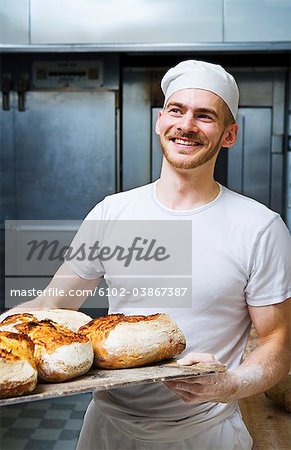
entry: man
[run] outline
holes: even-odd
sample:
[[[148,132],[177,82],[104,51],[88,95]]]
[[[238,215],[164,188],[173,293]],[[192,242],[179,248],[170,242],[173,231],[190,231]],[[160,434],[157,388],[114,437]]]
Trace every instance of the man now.
[[[155,183],[108,197],[91,211],[87,220],[192,220],[192,305],[188,308],[171,308],[168,312],[176,321],[186,336],[187,348],[180,360],[179,364],[192,364],[198,361],[212,362],[218,360],[228,366],[227,373],[111,390],[95,394],[86,414],[78,445],[78,450],[167,450],[189,449],[194,450],[247,450],[252,448],[252,441],[242,421],[237,400],[264,391],[285,377],[289,369],[287,310],[290,306],[291,287],[290,282],[291,264],[290,237],[287,229],[278,215],[257,202],[230,191],[217,183],[213,178],[215,162],[221,147],[230,148],[236,141],[238,127],[235,121],[238,107],[238,89],[233,77],[218,65],[193,60],[182,62],[167,72],[162,81],[162,88],[165,95],[164,109],[159,113],[156,126],[164,156],[160,179]],[[75,259],[64,264],[53,279],[51,286],[66,290],[77,288],[92,288],[110,268],[105,262],[83,263]],[[141,307],[147,308],[147,298],[135,309],[127,298],[110,299],[110,313],[141,314]],[[252,321],[260,338],[258,348],[241,364],[241,358]],[[27,302],[26,307],[47,306],[46,300]],[[80,297],[72,307],[78,308]],[[147,313],[157,312],[152,307]],[[59,306],[56,298],[53,306]]]

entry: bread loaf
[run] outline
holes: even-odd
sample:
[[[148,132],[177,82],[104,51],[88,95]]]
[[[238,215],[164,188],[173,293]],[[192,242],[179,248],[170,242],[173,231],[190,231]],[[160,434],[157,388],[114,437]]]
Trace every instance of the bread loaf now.
[[[136,367],[171,358],[183,351],[186,345],[185,338],[182,332],[171,317],[165,314],[157,314],[146,316],[137,315],[135,316],[125,316],[121,314],[114,314],[98,318],[93,320],[79,329],[79,333],[90,338],[92,342],[94,351],[94,366],[113,369],[122,368]]]
[[[18,396],[30,393],[35,387],[37,383],[37,374],[36,365],[34,359],[34,347],[32,342],[26,335],[5,331],[0,331],[0,397],[3,398]]]
[[[93,361],[93,350],[92,345],[88,338],[59,325],[50,320],[43,320],[41,321],[31,321],[17,324],[15,327],[18,331],[24,333],[29,336],[34,345],[34,356],[36,363],[38,373],[41,380],[48,382],[60,382],[68,380],[86,373],[92,365]]]

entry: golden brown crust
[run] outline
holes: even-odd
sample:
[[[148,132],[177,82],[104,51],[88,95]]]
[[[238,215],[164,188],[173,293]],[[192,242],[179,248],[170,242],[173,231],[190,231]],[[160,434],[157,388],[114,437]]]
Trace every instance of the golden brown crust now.
[[[51,320],[56,323],[75,332],[77,332],[80,327],[88,322],[93,319],[89,316],[79,311],[64,309],[40,309],[42,310],[32,311],[38,321],[42,320],[47,319]]]
[[[82,374],[89,370],[92,364],[93,356],[92,345],[88,337],[82,335],[74,332],[67,328],[56,323],[49,319],[39,320],[35,319],[30,315],[23,318],[21,314],[20,317],[15,317],[10,320],[10,324],[13,324],[14,334],[16,337],[23,336],[27,336],[32,345],[35,364],[40,379],[47,382],[58,382],[65,381]],[[10,367],[6,366],[6,369],[9,373]],[[17,332],[22,334],[16,334]]]
[[[35,388],[37,381],[36,363],[34,357],[34,346],[30,338],[26,335],[7,331],[0,331],[0,362],[1,366],[0,387],[0,397],[5,398],[17,396],[26,394],[30,392]]]
[[[115,369],[119,368],[136,367],[152,363],[171,358],[180,353],[185,349],[186,344],[184,335],[171,318],[165,314],[157,314],[146,316],[139,315],[133,316],[126,316],[122,314],[114,314],[94,319],[79,329],[79,333],[89,336],[93,346],[94,352],[94,365],[98,367]],[[118,342],[118,333],[120,333],[120,347],[116,346],[110,346],[108,339],[116,328],[117,336],[114,343]],[[142,329],[137,325],[141,325],[148,324],[148,338],[138,333]],[[128,342],[123,341],[126,334],[128,335]]]
[[[35,319],[33,315],[27,314],[19,314],[9,318],[5,325],[13,325],[13,331],[0,331],[0,342],[1,368],[0,386],[2,398],[22,395],[34,389],[37,381],[37,372],[40,379],[47,382],[62,382],[86,373],[91,367],[93,359],[93,352],[92,345],[88,337],[74,332],[48,319],[40,320]],[[30,353],[25,351],[26,346],[30,348]]]
[[[86,343],[89,339],[85,336],[83,336],[57,324],[49,319],[38,321],[30,321],[25,323],[17,324],[15,327],[17,330],[28,335],[31,339],[34,344],[43,348],[44,348],[47,353],[51,353],[61,346],[70,344],[78,342],[81,343]]]
[[[33,354],[34,352],[34,346],[32,341],[29,337],[24,334],[17,333],[5,331],[0,331],[0,355],[3,360],[8,361],[28,361],[35,369],[35,362]]]
[[[146,355],[135,353],[130,352],[130,354],[118,355],[120,356],[109,355],[107,351],[103,348],[101,342],[92,341],[93,346],[94,350],[94,366],[97,367],[107,369],[118,369],[134,367],[139,367],[155,363],[166,360],[171,359],[182,352],[185,348],[185,346],[182,342],[176,345],[170,345],[166,347],[161,347],[150,355],[146,354]]]
[[[14,324],[17,322],[21,323],[25,323],[30,321],[32,320],[36,321],[36,318],[32,315],[34,314],[26,313],[17,313],[19,314],[14,314],[6,317],[0,324],[0,326]]]
[[[92,332],[97,332],[105,337],[109,332],[122,322],[127,323],[136,323],[142,321],[150,321],[155,320],[162,315],[160,314],[156,314],[147,316],[139,315],[127,316],[123,314],[113,314],[104,316],[91,320],[90,322],[79,328],[79,332],[84,335],[88,335]]]

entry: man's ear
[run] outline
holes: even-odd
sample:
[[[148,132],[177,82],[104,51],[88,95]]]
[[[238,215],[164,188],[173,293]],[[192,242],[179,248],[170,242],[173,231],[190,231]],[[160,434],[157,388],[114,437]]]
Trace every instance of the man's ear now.
[[[224,137],[221,144],[222,147],[228,148],[232,147],[235,143],[237,139],[238,129],[239,127],[237,123],[235,123],[228,126],[224,133]]]
[[[160,130],[159,123],[162,112],[163,111],[159,111],[158,114],[158,115],[155,126],[155,131],[157,135],[160,135]]]

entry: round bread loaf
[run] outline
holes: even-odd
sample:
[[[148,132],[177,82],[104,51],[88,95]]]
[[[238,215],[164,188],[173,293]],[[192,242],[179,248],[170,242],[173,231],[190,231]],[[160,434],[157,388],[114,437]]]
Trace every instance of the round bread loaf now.
[[[84,374],[89,370],[93,362],[93,350],[92,345],[88,338],[59,325],[50,320],[43,320],[41,321],[30,321],[25,323],[21,323],[15,326],[18,331],[24,333],[29,336],[34,345],[34,356],[36,363],[38,374],[40,379],[47,382],[62,382]]]
[[[135,316],[127,316],[120,314],[114,314],[95,319],[80,328],[79,333],[89,337],[92,341],[94,352],[94,366],[113,369],[122,368],[137,367],[167,359],[172,358],[183,351],[186,345],[185,337],[172,318],[165,314],[157,314],[146,316],[137,315]]]
[[[37,383],[37,374],[36,365],[34,359],[34,347],[32,341],[26,336],[22,334],[5,331],[0,331],[0,398],[7,398],[27,394],[34,390]]]

